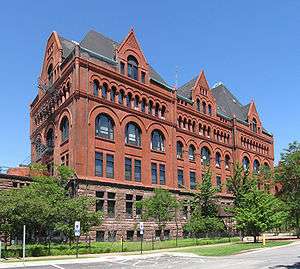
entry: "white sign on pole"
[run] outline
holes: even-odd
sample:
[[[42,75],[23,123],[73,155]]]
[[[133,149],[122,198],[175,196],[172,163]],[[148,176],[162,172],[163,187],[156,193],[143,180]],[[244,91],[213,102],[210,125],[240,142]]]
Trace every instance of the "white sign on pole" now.
[[[80,221],[75,221],[75,225],[74,230],[75,236],[79,237],[80,235]]]
[[[139,223],[140,232],[141,236],[144,232],[144,223],[142,222]]]

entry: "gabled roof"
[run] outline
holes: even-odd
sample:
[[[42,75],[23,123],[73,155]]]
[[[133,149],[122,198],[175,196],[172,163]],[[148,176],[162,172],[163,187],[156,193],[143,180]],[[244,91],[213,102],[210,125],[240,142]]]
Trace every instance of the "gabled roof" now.
[[[197,80],[197,77],[194,77],[193,79],[186,83],[182,86],[177,89],[177,94],[186,98],[191,99],[192,99],[192,89],[194,86]]]
[[[117,42],[91,29],[79,43],[80,48],[87,50],[111,60],[111,61],[115,61],[116,57],[116,50],[121,44]],[[59,37],[63,50],[63,58],[66,58],[74,48],[76,44],[76,42],[68,40],[60,35]],[[153,67],[149,65],[150,78],[159,83],[168,87],[171,87],[167,83],[161,76]],[[92,53],[90,56],[93,57]]]

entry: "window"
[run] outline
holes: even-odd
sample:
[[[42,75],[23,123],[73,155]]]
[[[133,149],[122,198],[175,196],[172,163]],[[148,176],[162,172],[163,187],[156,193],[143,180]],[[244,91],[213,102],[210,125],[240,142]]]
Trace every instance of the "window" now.
[[[159,115],[159,105],[160,104],[156,103],[155,108],[155,116],[158,117]]]
[[[201,108],[200,101],[198,98],[196,102],[197,111],[200,112],[200,106]]]
[[[48,68],[47,74],[48,72],[48,79],[49,85],[50,87],[53,83],[53,66],[51,63]]]
[[[102,177],[103,175],[103,153],[97,152],[95,154],[95,175],[98,176]]]
[[[131,219],[133,216],[133,195],[131,194],[126,194],[126,217],[127,219]]]
[[[115,242],[116,240],[116,235],[117,231],[108,231],[108,241],[111,242]]]
[[[145,83],[145,76],[146,76],[145,72],[142,71],[141,74],[141,79],[142,83]]]
[[[141,131],[138,125],[134,123],[129,123],[126,125],[125,138],[125,143],[137,146],[141,146]]]
[[[230,159],[229,155],[225,155],[225,169],[229,169],[230,167]]]
[[[222,185],[221,176],[216,176],[216,181],[217,189],[220,193],[222,189]]]
[[[125,157],[125,179],[127,180],[131,180],[132,178],[132,159],[127,157]]]
[[[114,139],[114,123],[111,117],[105,114],[101,114],[96,117],[95,128],[97,137],[100,137],[112,140]]]
[[[253,132],[255,132],[256,134],[257,130],[257,122],[255,118],[253,118],[252,123],[252,128]]]
[[[108,217],[110,218],[114,218],[115,216],[115,193],[108,192],[107,207]]]
[[[145,112],[146,108],[146,101],[143,97],[141,105],[141,111],[144,112]]]
[[[121,105],[123,105],[124,101],[124,92],[125,91],[121,90],[118,95],[118,103]]]
[[[212,108],[210,104],[208,106],[208,113],[211,117],[212,113]]]
[[[260,168],[260,164],[258,160],[255,159],[253,165],[253,172],[255,173],[259,173]]]
[[[148,114],[152,115],[153,105],[153,103],[150,99],[148,106]]]
[[[203,147],[201,150],[201,162],[205,165],[210,165],[210,152],[208,148],[207,147]]]
[[[165,175],[165,165],[163,164],[159,164],[160,174],[160,183],[161,185],[165,185],[166,180]]]
[[[245,171],[249,169],[250,162],[248,158],[248,157],[245,156],[243,159],[242,163],[243,165],[243,167]]]
[[[196,189],[196,173],[194,171],[190,171],[190,189]]]
[[[96,231],[96,242],[104,242],[105,236],[105,231]]]
[[[133,241],[134,233],[134,231],[132,230],[128,230],[126,233],[126,237],[127,241]]]
[[[134,56],[130,55],[127,59],[128,64],[127,68],[128,73],[128,77],[130,77],[136,80],[138,80],[138,62]]]
[[[177,155],[177,159],[182,159],[183,157],[183,145],[179,140],[176,145]]]
[[[135,96],[134,101],[134,108],[137,109],[139,108],[139,97],[137,96]]]
[[[206,104],[204,101],[202,104],[203,109],[202,107],[202,111],[205,115],[206,113]]]
[[[69,121],[67,117],[65,116],[64,116],[61,123],[60,127],[61,133],[61,138],[62,142],[64,142],[68,140],[69,136]]]
[[[115,100],[116,92],[116,88],[114,87],[112,87],[110,94],[110,98],[111,102],[114,102]]]
[[[52,128],[50,128],[47,133],[46,136],[46,143],[48,148],[53,148],[54,146],[54,132]]]
[[[114,155],[108,154],[106,156],[106,177],[109,178],[114,178]]]
[[[101,91],[102,93],[102,98],[106,99],[107,97],[107,92],[108,88],[107,84],[103,84],[102,87]]]
[[[142,208],[136,207],[136,217],[139,218],[141,217],[142,213]],[[143,198],[144,197],[140,195],[136,195],[136,201],[141,201]]]
[[[195,149],[194,145],[190,145],[189,150],[189,160],[191,161],[195,161]]]
[[[121,74],[123,74],[124,76],[125,72],[125,66],[124,62],[120,62],[120,70]]]
[[[165,116],[166,108],[163,104],[161,111],[161,118],[163,118],[164,120]]]
[[[178,179],[178,187],[181,188],[184,186],[184,182],[183,171],[182,169],[178,169],[177,171]]]
[[[126,97],[126,106],[129,108],[131,108],[131,100],[132,96],[131,93],[128,93]]]
[[[141,160],[134,160],[134,175],[135,181],[140,182],[141,182]]]
[[[94,80],[93,83],[93,92],[94,96],[98,96],[99,94],[99,84],[98,80]]]
[[[165,150],[164,143],[164,137],[160,130],[155,130],[152,132],[151,139],[151,148],[152,150],[161,151],[163,152]]]
[[[103,211],[104,207],[104,192],[102,191],[96,191],[96,211]]]
[[[157,164],[155,163],[151,163],[151,172],[152,184],[157,184]]]
[[[221,167],[221,154],[218,152],[217,151],[215,158],[215,166],[217,167]]]

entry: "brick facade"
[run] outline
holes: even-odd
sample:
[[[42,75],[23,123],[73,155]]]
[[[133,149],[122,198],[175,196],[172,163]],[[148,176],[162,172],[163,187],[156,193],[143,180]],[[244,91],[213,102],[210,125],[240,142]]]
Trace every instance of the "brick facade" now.
[[[221,184],[219,196],[227,202],[230,196],[225,187],[225,180],[232,174],[233,163],[248,160],[250,172],[264,164],[273,167],[274,154],[273,137],[263,127],[253,101],[245,106],[241,105],[222,83],[210,88],[203,71],[194,79],[177,89],[170,87],[147,61],[134,34],[133,29],[120,44],[93,31],[89,32],[80,43],[68,40],[54,32],[50,36],[47,42],[39,84],[39,91],[30,108],[30,134],[32,149],[32,162],[42,162],[48,165],[49,172],[53,172],[53,165],[64,164],[73,167],[80,182],[79,192],[95,196],[97,191],[112,192],[116,193],[116,217],[111,219],[107,218],[99,231],[113,229],[124,235],[124,230],[136,228],[137,218],[128,220],[123,216],[126,194],[149,196],[154,187],[162,187],[175,192],[179,199],[185,199],[194,186],[191,177],[195,176],[196,182],[200,182],[204,169],[204,163],[209,160],[213,178],[213,185]],[[130,123],[134,123],[135,130],[127,130]],[[155,164],[157,168],[157,183],[152,182],[155,177]],[[145,228],[154,230],[153,224],[149,223]],[[90,233],[95,238],[95,230]],[[175,233],[172,226],[171,234]]]

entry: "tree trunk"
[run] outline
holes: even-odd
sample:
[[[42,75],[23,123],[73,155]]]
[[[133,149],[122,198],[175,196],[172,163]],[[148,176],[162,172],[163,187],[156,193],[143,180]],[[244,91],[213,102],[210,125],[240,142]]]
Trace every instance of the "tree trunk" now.
[[[257,238],[256,234],[252,236],[254,237],[254,243],[257,243]]]
[[[296,215],[296,233],[298,240],[300,237],[300,228],[299,217],[300,216]]]

